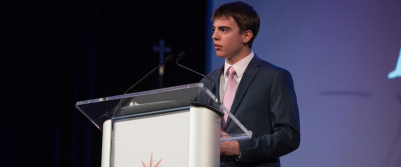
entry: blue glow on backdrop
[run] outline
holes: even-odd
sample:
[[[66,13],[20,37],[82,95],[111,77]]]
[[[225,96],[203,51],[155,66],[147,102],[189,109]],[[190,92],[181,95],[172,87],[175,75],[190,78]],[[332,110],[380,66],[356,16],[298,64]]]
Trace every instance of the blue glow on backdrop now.
[[[326,1],[316,0],[305,0],[301,1],[291,0],[277,0],[261,1],[243,0],[250,5],[259,13],[261,20],[260,31],[253,44],[253,51],[261,58],[265,60],[290,71],[293,77],[299,105],[301,126],[301,144],[299,149],[281,158],[282,166],[291,167],[337,167],[341,166],[364,167],[401,167],[401,78],[388,79],[389,72],[395,71],[394,75],[400,75],[400,59],[399,55],[401,42],[401,1],[397,0],[382,1],[378,0],[330,0]],[[223,65],[224,60],[217,58],[211,37],[213,32],[208,31],[208,59],[207,73]],[[215,0],[210,2],[209,16],[219,5],[233,1],[227,0]],[[208,24],[210,31],[212,23]]]
[[[397,77],[401,77],[401,48],[400,50],[399,57],[397,62],[395,70],[389,73],[388,76],[389,79],[393,79]]]

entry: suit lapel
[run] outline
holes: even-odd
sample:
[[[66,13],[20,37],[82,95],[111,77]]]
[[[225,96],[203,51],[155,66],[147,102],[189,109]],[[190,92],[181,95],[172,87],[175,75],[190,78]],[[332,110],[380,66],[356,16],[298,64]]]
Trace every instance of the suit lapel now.
[[[222,74],[224,70],[224,65],[221,67],[220,67],[219,71],[213,75],[212,74],[211,79],[215,82],[216,86],[215,84],[216,88],[216,98],[218,98],[220,100],[220,76]]]
[[[224,65],[217,71],[219,72],[213,73],[215,74],[211,76],[211,79],[215,82],[216,86],[215,84],[216,88],[216,95],[215,95],[216,97],[219,101],[220,103],[220,77],[221,75],[224,71]],[[221,129],[223,129],[222,124],[221,125]],[[222,116],[221,118],[223,118]]]
[[[254,78],[259,70],[259,66],[261,65],[262,61],[262,60],[257,57],[256,54],[255,54],[253,58],[248,65],[242,77],[239,85],[238,86],[237,90],[230,112],[234,115],[237,111],[238,106],[240,105],[243,98]],[[231,118],[228,118],[226,125],[224,129],[225,130],[229,126],[231,122]]]

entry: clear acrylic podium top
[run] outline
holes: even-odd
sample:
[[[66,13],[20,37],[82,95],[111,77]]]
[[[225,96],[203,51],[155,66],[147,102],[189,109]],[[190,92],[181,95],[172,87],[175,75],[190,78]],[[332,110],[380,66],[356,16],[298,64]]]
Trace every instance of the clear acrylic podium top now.
[[[109,116],[113,120],[128,118],[132,115],[146,115],[152,112],[166,112],[181,109],[188,109],[193,101],[207,104],[212,107],[221,112],[226,111],[233,122],[237,124],[239,128],[239,133],[225,136],[221,136],[220,141],[251,139],[252,132],[247,130],[224,106],[220,104],[215,96],[201,83],[194,83],[196,84],[191,84],[141,92],[127,94],[82,101],[77,102],[76,106],[99,130],[105,120],[100,117]]]

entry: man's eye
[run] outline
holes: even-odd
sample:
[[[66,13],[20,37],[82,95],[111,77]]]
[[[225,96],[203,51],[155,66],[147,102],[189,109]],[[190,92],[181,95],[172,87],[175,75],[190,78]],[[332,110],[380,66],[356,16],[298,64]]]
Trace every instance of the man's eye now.
[[[225,32],[228,30],[224,28],[223,27],[222,31]]]

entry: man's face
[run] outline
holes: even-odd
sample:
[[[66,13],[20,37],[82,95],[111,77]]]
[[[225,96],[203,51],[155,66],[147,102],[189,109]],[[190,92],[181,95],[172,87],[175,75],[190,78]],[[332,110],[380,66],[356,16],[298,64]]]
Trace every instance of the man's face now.
[[[241,50],[244,46],[243,41],[244,35],[240,34],[239,31],[240,31],[238,26],[235,20],[231,17],[227,19],[226,17],[223,17],[218,19],[214,20],[214,23],[212,27],[214,33],[212,37],[214,44],[217,56],[221,58],[227,58],[229,59],[234,57],[239,54]]]

